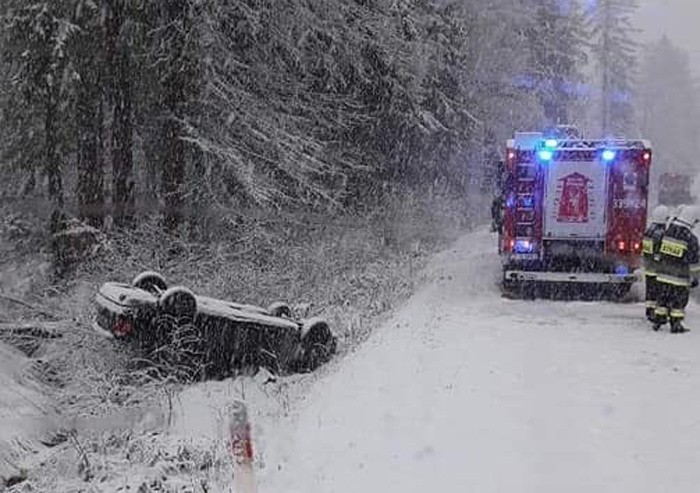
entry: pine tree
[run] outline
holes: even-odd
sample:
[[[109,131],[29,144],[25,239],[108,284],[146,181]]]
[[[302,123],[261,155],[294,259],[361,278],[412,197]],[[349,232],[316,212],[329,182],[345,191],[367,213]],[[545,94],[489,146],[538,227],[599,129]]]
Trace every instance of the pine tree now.
[[[190,146],[188,142],[188,124],[192,111],[197,105],[201,91],[201,52],[198,26],[201,7],[198,2],[187,0],[167,0],[162,2],[150,2],[147,17],[154,24],[148,44],[148,58],[154,68],[158,83],[151,95],[151,109],[155,111],[149,116],[154,120],[155,132],[153,138],[157,139],[157,157],[161,179],[161,191],[165,206],[164,223],[166,230],[173,231],[179,227],[184,217],[183,207],[186,194],[185,184]]]
[[[121,227],[133,224],[135,210],[134,161],[135,104],[136,94],[135,81],[140,75],[135,66],[134,57],[141,24],[136,22],[138,15],[138,6],[127,0],[105,0],[104,35],[105,39],[104,68],[105,91],[111,108],[111,122],[110,141],[112,177],[111,181],[112,201],[112,215],[116,226]]]
[[[689,56],[665,37],[650,45],[645,52],[638,89],[641,109],[640,124],[644,137],[652,141],[655,151],[655,171],[694,172],[699,149],[698,142],[700,135],[700,105],[698,90],[690,68]]]
[[[631,20],[637,8],[636,0],[600,0],[591,4],[589,11],[591,30],[593,54],[601,84],[601,130],[603,135],[616,134],[624,134],[632,130],[634,117],[633,106],[633,93],[635,76],[637,68],[637,44],[634,39],[635,31]]]
[[[583,78],[583,68],[587,62],[587,56],[585,52],[587,34],[584,26],[583,17],[576,3],[557,0],[527,0],[533,15],[525,31],[529,51],[526,81],[534,90],[543,108],[544,116],[549,126],[572,122],[572,109],[582,96],[580,89]]]
[[[4,39],[2,45],[6,62],[12,71],[11,83],[8,91],[12,94],[7,100],[9,106],[5,107],[6,121],[14,138],[8,157],[30,171],[32,179],[37,166],[42,166],[37,170],[46,177],[48,195],[54,211],[53,218],[61,217],[64,206],[63,167],[71,148],[67,138],[70,133],[70,121],[64,117],[68,106],[69,92],[69,82],[72,78],[66,44],[76,27],[69,22],[65,4],[46,1],[17,1],[4,4]]]
[[[105,150],[104,139],[104,54],[102,20],[102,11],[99,5],[91,1],[79,0],[75,6],[73,23],[78,27],[70,38],[70,56],[75,72],[74,83],[76,87],[75,94],[75,102],[77,149],[77,178],[76,191],[79,217],[93,226],[101,227],[105,213],[104,180],[104,154]]]

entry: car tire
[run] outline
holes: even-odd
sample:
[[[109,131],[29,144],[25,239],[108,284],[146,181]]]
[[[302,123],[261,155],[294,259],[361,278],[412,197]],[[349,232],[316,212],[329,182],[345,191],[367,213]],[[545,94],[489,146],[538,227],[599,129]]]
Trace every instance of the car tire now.
[[[168,289],[167,283],[162,275],[156,272],[150,271],[146,271],[139,274],[133,279],[131,284],[136,288],[144,290],[155,294],[164,291]]]
[[[301,329],[302,367],[307,370],[312,371],[330,360],[336,350],[337,340],[330,329],[329,324],[322,318],[315,317],[305,321]]]
[[[290,306],[286,303],[282,302],[275,302],[270,305],[267,310],[270,315],[274,317],[288,318],[292,318],[292,310]]]
[[[181,286],[173,286],[162,293],[158,302],[159,307],[162,313],[173,317],[178,320],[186,320],[191,321],[195,318],[197,310],[197,303],[196,298],[193,292],[186,288]]]

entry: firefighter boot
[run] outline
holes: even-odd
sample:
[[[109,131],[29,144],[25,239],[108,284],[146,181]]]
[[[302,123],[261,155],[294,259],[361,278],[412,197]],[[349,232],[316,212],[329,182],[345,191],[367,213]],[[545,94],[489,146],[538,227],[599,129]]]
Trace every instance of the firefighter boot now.
[[[681,333],[688,332],[688,329],[683,326],[681,322],[681,320],[675,319],[671,321],[671,327],[670,332],[673,333]]]
[[[664,307],[657,307],[654,312],[653,325],[653,330],[657,331],[660,330],[661,326],[665,325],[668,321],[668,309]]]
[[[653,306],[647,306],[646,309],[646,316],[647,320],[653,323],[656,319],[655,311],[655,307]]]
[[[682,324],[685,315],[684,310],[680,309],[671,309],[670,313],[671,333],[680,333],[687,332],[687,330]]]

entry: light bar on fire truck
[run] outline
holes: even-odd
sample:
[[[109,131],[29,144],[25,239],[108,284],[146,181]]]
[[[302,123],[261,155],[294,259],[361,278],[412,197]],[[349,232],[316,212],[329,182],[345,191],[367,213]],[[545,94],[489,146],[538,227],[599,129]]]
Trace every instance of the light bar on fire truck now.
[[[645,139],[557,139],[546,137],[542,132],[516,132],[514,138],[508,141],[508,147],[513,149],[522,151],[529,150],[533,151],[544,148],[552,150],[584,150],[607,149],[614,149],[619,151],[639,149],[638,150],[651,148],[651,142]]]

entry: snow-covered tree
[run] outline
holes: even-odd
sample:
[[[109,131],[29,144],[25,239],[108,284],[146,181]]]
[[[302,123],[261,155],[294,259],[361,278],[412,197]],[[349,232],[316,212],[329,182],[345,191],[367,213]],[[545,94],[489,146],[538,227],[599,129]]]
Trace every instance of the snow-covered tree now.
[[[76,29],[70,37],[68,44],[74,72],[73,84],[75,89],[75,105],[77,149],[77,174],[76,193],[79,217],[93,226],[101,226],[105,213],[104,178],[105,168],[104,122],[105,118],[104,79],[105,67],[103,37],[102,5],[88,0],[78,0],[75,4],[71,17]]]
[[[665,35],[658,41],[648,46],[645,52],[638,87],[640,99],[640,125],[643,135],[652,141],[655,151],[655,170],[686,172],[696,170],[700,133],[700,105],[698,89],[691,72],[688,54],[673,44]]]
[[[72,122],[64,117],[70,99],[69,86],[72,76],[68,59],[67,42],[76,27],[70,22],[66,6],[51,1],[7,1],[2,8],[2,44],[4,67],[10,74],[9,86],[3,89],[9,93],[3,110],[8,138],[3,144],[7,161],[28,171],[27,191],[33,189],[37,174],[46,178],[47,192],[57,216],[64,207],[64,191],[62,170],[70,150],[69,137]]]
[[[201,8],[199,2],[187,0],[169,0],[164,2],[155,1],[149,2],[145,21],[149,28],[146,55],[155,77],[153,91],[148,94],[152,121],[156,132],[149,137],[157,141],[157,161],[161,177],[161,192],[164,204],[164,225],[167,230],[173,231],[180,225],[184,217],[184,198],[189,191],[184,188],[191,148],[187,141],[187,123],[196,108],[200,97],[202,73],[200,64],[203,57],[200,47],[199,27]]]
[[[583,80],[583,69],[587,62],[586,48],[587,40],[584,18],[576,2],[556,0],[526,0],[526,4],[532,12],[532,17],[525,30],[525,34],[529,50],[528,63],[523,82],[535,91],[543,107],[544,115],[549,125],[572,123],[574,105],[582,98],[581,84]]]
[[[588,12],[590,20],[592,51],[600,83],[601,105],[601,113],[600,128],[603,135],[614,134],[624,134],[631,131],[634,123],[634,83],[638,66],[637,58],[638,47],[634,38],[636,31],[633,25],[633,16],[637,8],[636,0],[598,0],[589,4]]]
[[[73,0],[62,2],[8,0],[0,5],[3,16],[2,76],[10,79],[10,93],[0,98],[8,138],[2,144],[2,152],[27,171],[42,168],[49,177],[51,195],[62,204],[63,183],[78,214],[99,224],[110,194],[115,224],[127,226],[136,209],[150,212],[156,204],[165,205],[165,223],[171,231],[183,222],[185,207],[205,211],[211,203],[232,210],[289,205],[306,208],[331,205],[359,211],[378,203],[389,193],[448,191],[461,198],[485,175],[513,129],[532,129],[571,118],[582,57],[580,48],[581,28],[574,0],[567,9],[552,0],[407,0],[347,2],[339,0],[209,0]],[[107,169],[112,169],[111,181],[102,182]]]
[[[143,24],[138,22],[138,2],[125,0],[106,0],[103,7],[104,17],[104,89],[106,98],[111,108],[111,130],[109,134],[109,141],[112,175],[111,181],[112,215],[116,226],[124,226],[132,223],[135,211],[134,154],[135,113],[137,83],[139,74],[134,60],[140,35],[142,36],[143,30],[138,28]]]

